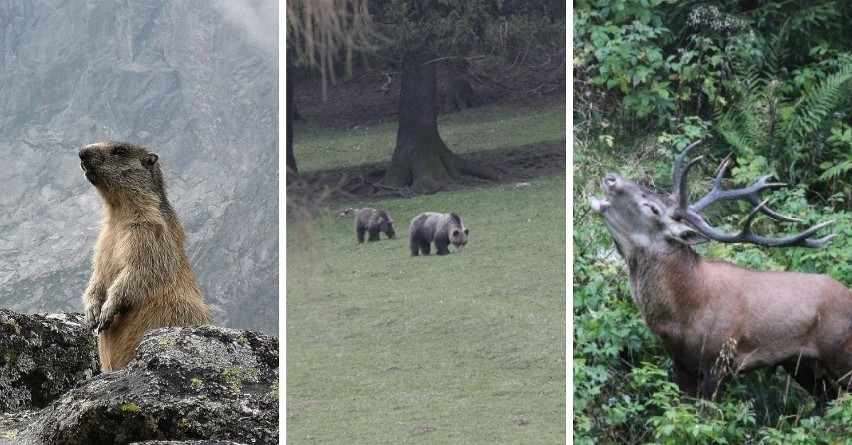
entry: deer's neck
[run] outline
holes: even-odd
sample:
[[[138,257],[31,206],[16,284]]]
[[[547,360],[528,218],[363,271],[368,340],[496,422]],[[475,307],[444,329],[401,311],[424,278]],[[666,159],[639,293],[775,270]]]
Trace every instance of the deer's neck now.
[[[664,246],[646,246],[634,248],[627,260],[629,271],[629,278],[631,294],[635,303],[642,313],[646,323],[653,332],[661,333],[674,326],[690,322],[693,313],[703,305],[700,289],[701,281],[697,273],[699,257],[690,247],[677,243]]]

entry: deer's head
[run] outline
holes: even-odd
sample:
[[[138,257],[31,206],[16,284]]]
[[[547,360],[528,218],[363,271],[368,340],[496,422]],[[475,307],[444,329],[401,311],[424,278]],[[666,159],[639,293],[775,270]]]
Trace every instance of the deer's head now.
[[[605,195],[604,199],[590,198],[590,204],[593,210],[601,215],[615,241],[620,253],[627,259],[637,247],[643,250],[672,243],[680,243],[690,245],[707,241],[707,238],[684,222],[679,215],[674,201],[668,197],[661,197],[647,188],[611,173],[603,178],[603,188]]]
[[[590,204],[593,210],[602,216],[622,255],[628,259],[636,249],[662,248],[671,243],[690,245],[700,243],[711,239],[728,243],[744,242],[771,247],[793,246],[822,247],[833,238],[833,234],[815,240],[809,237],[834,221],[824,222],[791,236],[780,238],[771,238],[752,233],[751,224],[757,214],[762,213],[776,220],[796,222],[801,220],[781,215],[769,208],[759,195],[763,190],[784,185],[780,183],[767,183],[768,176],[764,177],[748,188],[723,190],[721,184],[729,161],[723,162],[715,179],[712,190],[694,204],[688,204],[687,179],[688,172],[702,157],[695,158],[684,167],[683,162],[688,153],[702,141],[698,141],[688,146],[677,158],[674,169],[673,190],[671,196],[663,197],[642,186],[611,173],[606,175],[603,181],[604,199],[590,198]],[[724,200],[744,200],[753,204],[754,208],[745,219],[741,231],[733,234],[724,232],[712,227],[699,213],[712,204]]]

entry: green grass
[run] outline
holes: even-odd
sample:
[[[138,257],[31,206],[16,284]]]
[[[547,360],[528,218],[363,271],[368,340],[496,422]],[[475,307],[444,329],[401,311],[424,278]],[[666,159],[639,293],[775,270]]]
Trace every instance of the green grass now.
[[[531,187],[517,189],[511,184],[378,202],[344,204],[386,209],[395,220],[398,239],[358,245],[351,217],[336,218],[336,208],[303,221],[287,221],[287,443],[399,444],[404,443],[494,443],[552,444],[565,442],[565,303],[565,174],[531,180]],[[464,252],[411,258],[407,238],[409,221],[422,211],[458,212],[471,232],[471,240]]]
[[[454,153],[463,154],[509,147],[515,147],[533,143],[565,139],[565,107],[562,103],[533,110],[525,110],[521,113],[510,107],[485,107],[469,109],[461,112],[439,116],[439,131],[444,141]],[[375,162],[386,162],[390,160],[395,145],[397,123],[388,123],[342,131],[331,131],[313,126],[310,122],[296,121],[294,136],[294,152],[300,172],[306,173],[321,170]]]

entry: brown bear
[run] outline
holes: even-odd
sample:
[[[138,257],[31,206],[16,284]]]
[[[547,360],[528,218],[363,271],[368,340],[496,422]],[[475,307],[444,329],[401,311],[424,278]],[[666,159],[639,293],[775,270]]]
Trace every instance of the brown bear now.
[[[395,238],[394,222],[386,211],[369,208],[363,208],[359,209],[347,209],[340,215],[348,215],[355,214],[355,230],[358,243],[364,243],[364,236],[365,232],[370,234],[367,241],[379,241],[381,232],[385,233],[390,240]]]
[[[430,254],[430,243],[434,241],[437,255],[445,255],[450,253],[448,248],[449,244],[454,245],[461,253],[469,240],[469,229],[465,227],[459,215],[455,213],[442,213],[426,212],[415,217],[412,221],[409,229],[411,254],[416,257],[420,251],[424,255]]]

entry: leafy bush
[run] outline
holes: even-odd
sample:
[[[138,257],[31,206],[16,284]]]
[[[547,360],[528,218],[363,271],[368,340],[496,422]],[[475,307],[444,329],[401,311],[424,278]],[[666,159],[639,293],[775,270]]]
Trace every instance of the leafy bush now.
[[[852,44],[840,24],[852,21],[852,4],[832,1],[740,2],[729,0],[706,6],[690,2],[636,0],[578,1],[574,12],[575,128],[603,138],[610,147],[630,140],[640,132],[660,134],[660,142],[682,146],[698,138],[714,140],[739,161],[762,157],[781,180],[808,187],[811,199],[823,199],[837,209],[852,209],[852,131],[849,118],[852,113]]]
[[[717,127],[723,139],[739,157],[749,158],[759,154],[772,161],[772,166],[786,182],[811,184],[814,180],[833,183],[829,190],[849,190],[849,173],[852,168],[852,155],[850,151],[852,133],[847,137],[845,131],[850,127],[838,118],[845,117],[844,110],[850,105],[849,96],[852,91],[852,58],[846,58],[834,73],[819,72],[820,80],[808,83],[808,88],[788,88],[790,83],[797,83],[795,77],[784,82],[777,79],[755,78],[748,82],[744,81],[748,86],[742,97],[733,106],[719,115]]]

